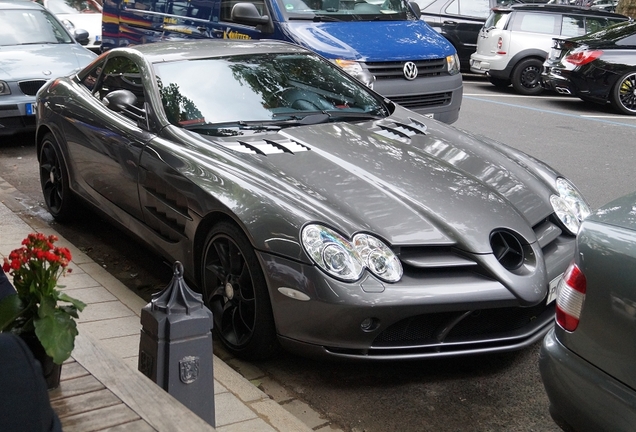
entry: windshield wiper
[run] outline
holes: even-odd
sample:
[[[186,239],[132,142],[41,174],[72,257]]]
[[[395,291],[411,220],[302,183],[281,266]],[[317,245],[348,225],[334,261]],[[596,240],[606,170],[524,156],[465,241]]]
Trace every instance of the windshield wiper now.
[[[290,15],[289,20],[301,20],[317,22],[337,22],[342,21],[342,20],[333,16],[324,15],[320,15],[302,16],[298,15],[296,16],[291,16]]]

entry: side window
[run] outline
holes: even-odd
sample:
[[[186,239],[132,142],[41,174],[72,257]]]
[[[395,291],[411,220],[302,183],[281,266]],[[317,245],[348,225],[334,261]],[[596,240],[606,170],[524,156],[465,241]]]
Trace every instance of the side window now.
[[[196,0],[188,1],[184,0],[180,1],[166,0],[134,0],[134,8],[140,10],[149,10],[151,11],[192,18],[197,18],[207,20],[211,20],[213,2],[210,0]]]
[[[489,15],[490,11],[489,0],[459,0],[459,14],[463,16],[467,16],[485,18]]]
[[[610,24],[606,18],[594,17],[588,17],[584,20],[586,21],[586,26],[585,33],[590,33],[598,31],[606,27]]]
[[[84,86],[91,92],[93,91],[103,69],[104,61],[101,61],[87,72],[85,75],[79,77],[80,79],[80,83]]]
[[[560,32],[560,26],[561,16],[557,14],[549,14],[524,12],[517,14],[512,25],[512,30],[534,33],[551,34],[558,35]]]
[[[243,0],[221,0],[221,10],[220,17],[221,21],[231,21],[231,12],[233,7],[237,3],[246,2]],[[248,0],[247,3],[253,3],[260,14],[261,15],[267,15],[267,10],[263,0]]]
[[[131,59],[121,56],[116,56],[108,59],[99,77],[94,94],[101,100],[110,92],[123,89],[131,91],[137,98],[137,102],[135,105],[139,108],[143,108],[145,99],[142,81],[138,66]]]
[[[562,23],[561,35],[563,36],[570,37],[581,36],[585,34],[585,20],[583,17],[567,16],[563,16]]]
[[[445,8],[444,12],[451,15],[459,15],[459,0],[454,0]]]

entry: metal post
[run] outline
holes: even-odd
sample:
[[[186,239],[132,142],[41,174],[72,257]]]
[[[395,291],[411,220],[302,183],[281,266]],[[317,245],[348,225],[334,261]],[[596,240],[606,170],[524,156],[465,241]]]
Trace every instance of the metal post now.
[[[178,260],[173,267],[173,278],[166,288],[152,296],[151,302],[142,309],[141,316],[142,326],[140,344],[138,369],[208,423],[215,427],[214,388],[212,341],[211,329],[213,325],[212,312],[204,305],[201,295],[192,291],[183,280],[183,265]]]

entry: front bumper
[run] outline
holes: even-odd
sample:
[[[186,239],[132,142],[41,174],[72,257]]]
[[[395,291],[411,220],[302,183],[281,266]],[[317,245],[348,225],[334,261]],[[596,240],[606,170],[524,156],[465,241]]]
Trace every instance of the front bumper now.
[[[385,284],[370,276],[356,283],[344,283],[328,277],[316,267],[260,252],[260,257],[267,279],[279,340],[284,347],[292,351],[315,358],[326,357],[346,359],[384,360],[430,358],[517,350],[535,343],[552,327],[554,319],[554,302],[547,306],[544,301],[531,307],[520,307],[518,298],[496,280],[470,271],[446,270],[406,273],[398,284]],[[296,289],[306,296],[306,301],[288,297],[279,291],[280,287]]]
[[[0,96],[0,136],[6,136],[18,133],[31,131],[35,129],[35,97],[28,96],[20,94],[13,94],[17,88],[10,85],[12,91],[12,95]]]
[[[541,350],[539,365],[542,379],[551,404],[550,410],[557,423],[565,423],[580,432],[591,431],[610,431],[614,432],[633,431],[636,424],[636,391],[624,385],[571,351],[560,343],[553,329],[544,338]]]

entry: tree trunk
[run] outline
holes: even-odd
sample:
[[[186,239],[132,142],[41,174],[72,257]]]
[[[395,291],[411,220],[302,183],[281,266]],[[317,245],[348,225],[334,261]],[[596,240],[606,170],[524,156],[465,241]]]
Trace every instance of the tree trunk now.
[[[620,0],[617,7],[616,12],[636,19],[636,0]]]

